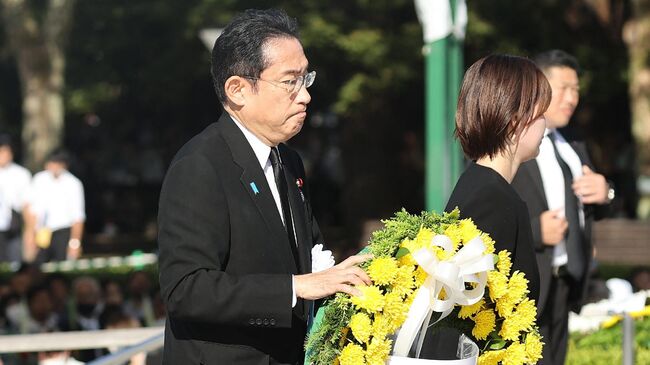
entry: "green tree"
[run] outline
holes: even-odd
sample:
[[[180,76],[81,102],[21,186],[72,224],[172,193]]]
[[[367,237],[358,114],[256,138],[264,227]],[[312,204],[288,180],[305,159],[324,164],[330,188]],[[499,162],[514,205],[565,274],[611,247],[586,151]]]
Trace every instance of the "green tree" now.
[[[60,145],[63,133],[64,120],[63,93],[65,82],[65,69],[66,59],[64,50],[71,21],[74,4],[74,0],[50,0],[43,4],[21,0],[1,0],[4,29],[16,61],[21,84],[23,121],[22,132],[26,165],[33,170],[39,169],[47,154]]]

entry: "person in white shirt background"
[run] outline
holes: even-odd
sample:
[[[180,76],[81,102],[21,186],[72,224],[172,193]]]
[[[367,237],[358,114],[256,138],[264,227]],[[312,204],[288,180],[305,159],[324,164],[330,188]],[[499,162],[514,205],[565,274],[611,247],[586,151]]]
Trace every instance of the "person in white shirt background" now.
[[[18,262],[22,260],[21,245],[22,213],[31,178],[31,173],[25,168],[15,163],[11,137],[7,135],[0,135],[0,262]]]
[[[552,90],[552,100],[545,114],[547,125],[546,135],[542,141],[538,157],[521,165],[511,184],[528,206],[540,277],[540,296],[537,305],[539,330],[546,344],[539,365],[555,365],[564,364],[568,346],[568,319],[570,310],[579,313],[585,299],[594,252],[591,240],[591,226],[593,221],[606,215],[607,206],[614,197],[614,191],[603,175],[595,171],[584,142],[567,138],[560,129],[568,125],[579,101],[579,76],[580,68],[575,57],[561,50],[550,50],[535,56],[534,61],[548,79]]]
[[[35,174],[32,181],[28,201],[26,219],[25,250],[36,250],[36,263],[78,258],[81,252],[81,241],[84,229],[85,215],[85,203],[83,186],[80,180],[68,171],[69,157],[68,153],[62,150],[57,150],[50,154],[45,163],[45,170]]]

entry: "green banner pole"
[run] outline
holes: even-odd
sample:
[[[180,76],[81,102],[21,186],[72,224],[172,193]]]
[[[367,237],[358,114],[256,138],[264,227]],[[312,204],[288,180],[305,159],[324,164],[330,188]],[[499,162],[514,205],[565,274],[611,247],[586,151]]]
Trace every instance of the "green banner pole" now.
[[[424,46],[426,80],[425,85],[425,157],[426,161],[425,184],[425,206],[427,210],[442,211],[462,170],[462,157],[458,143],[453,137],[457,99],[464,67],[462,50],[463,42],[452,34],[442,39],[430,43]],[[451,5],[452,13],[456,2],[452,0]]]

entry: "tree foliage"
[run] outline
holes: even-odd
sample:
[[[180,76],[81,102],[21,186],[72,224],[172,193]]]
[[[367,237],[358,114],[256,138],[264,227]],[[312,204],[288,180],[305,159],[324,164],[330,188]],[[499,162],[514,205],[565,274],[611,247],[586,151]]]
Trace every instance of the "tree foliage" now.
[[[178,2],[153,1],[121,2],[100,0],[77,3],[66,56],[65,122],[65,144],[78,157],[74,168],[88,186],[90,229],[97,231],[111,218],[124,230],[142,230],[147,221],[155,220],[155,202],[162,173],[178,147],[218,117],[221,109],[212,89],[209,72],[209,53],[197,36],[202,28],[223,27],[235,13],[247,8],[281,7],[298,19],[307,56],[317,75],[309,108],[310,119],[303,130],[291,143],[300,150],[307,162],[316,212],[326,225],[357,227],[362,220],[385,216],[403,207],[412,212],[423,209],[424,68],[422,32],[412,0],[355,0],[340,2],[278,0],[272,2],[256,0],[194,0]],[[482,1],[470,0],[465,55],[466,65],[491,52],[505,52],[528,56],[549,48],[561,48],[578,56],[584,70],[581,79],[581,103],[574,122],[588,139],[598,167],[619,184],[623,195],[633,167],[627,88],[628,56],[621,35],[622,24],[629,18],[628,2],[611,2],[608,17],[590,0],[565,1],[559,0]],[[19,131],[20,108],[16,106],[16,71],[5,40],[0,46],[0,120],[5,130]],[[332,166],[343,166],[339,176],[331,176]],[[328,165],[326,156],[333,156],[334,163]]]

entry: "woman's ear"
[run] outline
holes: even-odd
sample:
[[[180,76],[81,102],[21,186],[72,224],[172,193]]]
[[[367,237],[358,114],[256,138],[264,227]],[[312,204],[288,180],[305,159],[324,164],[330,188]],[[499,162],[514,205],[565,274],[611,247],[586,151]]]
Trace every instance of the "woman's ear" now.
[[[245,104],[246,100],[245,92],[249,85],[242,77],[238,76],[230,76],[226,81],[224,87],[227,99],[232,103],[239,106],[243,106]]]

